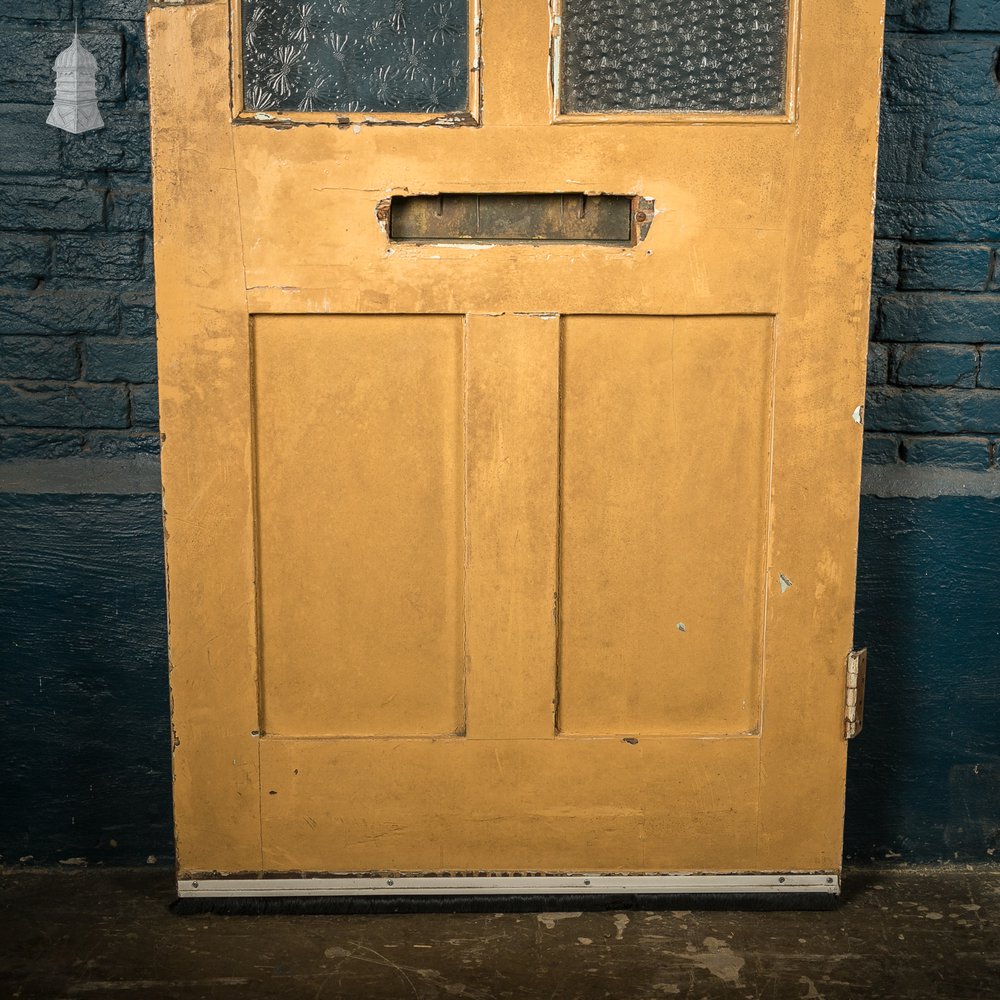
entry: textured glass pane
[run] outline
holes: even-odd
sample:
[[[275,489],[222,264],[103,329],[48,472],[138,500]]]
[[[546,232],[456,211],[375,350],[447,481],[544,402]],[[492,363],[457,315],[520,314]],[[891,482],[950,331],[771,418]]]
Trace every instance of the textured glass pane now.
[[[466,0],[315,0],[306,3],[289,0],[245,0],[242,6],[245,107],[252,111],[408,112],[443,113],[468,109],[468,6]]]
[[[788,0],[564,0],[562,15],[560,109],[567,113],[618,111],[702,111],[776,113],[784,110]]]

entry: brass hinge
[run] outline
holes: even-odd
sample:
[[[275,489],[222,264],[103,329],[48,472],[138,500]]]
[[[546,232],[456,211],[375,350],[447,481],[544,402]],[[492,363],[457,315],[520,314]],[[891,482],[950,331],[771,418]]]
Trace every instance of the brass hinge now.
[[[867,648],[853,650],[848,654],[847,664],[845,714],[845,738],[849,740],[861,732],[863,724],[867,656]]]

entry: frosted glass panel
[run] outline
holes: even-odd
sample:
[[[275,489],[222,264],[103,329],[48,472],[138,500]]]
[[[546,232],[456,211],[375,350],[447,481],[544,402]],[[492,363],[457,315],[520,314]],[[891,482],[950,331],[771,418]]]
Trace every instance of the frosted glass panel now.
[[[631,111],[711,111],[756,114],[779,113],[784,110],[788,0],[563,0],[560,81],[561,111],[568,113]]]
[[[468,6],[466,0],[315,0],[311,3],[288,0],[245,0],[242,6],[244,95],[247,111],[295,111],[444,113],[468,109]]]

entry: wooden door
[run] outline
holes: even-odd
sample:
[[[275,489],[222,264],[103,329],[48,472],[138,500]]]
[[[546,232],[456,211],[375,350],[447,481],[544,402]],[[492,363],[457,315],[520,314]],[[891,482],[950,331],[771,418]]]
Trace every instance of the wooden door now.
[[[708,888],[836,891],[839,884],[845,767],[844,688],[851,641],[882,6],[879,0],[718,0],[714,3],[510,0],[286,4],[203,0],[149,11],[164,497],[168,569],[178,866],[181,892],[641,891]]]

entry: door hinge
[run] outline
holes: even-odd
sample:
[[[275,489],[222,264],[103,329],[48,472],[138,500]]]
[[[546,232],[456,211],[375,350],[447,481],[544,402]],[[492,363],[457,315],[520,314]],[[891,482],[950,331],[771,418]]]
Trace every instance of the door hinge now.
[[[848,654],[847,662],[845,713],[845,738],[849,740],[861,732],[863,724],[867,656],[867,648],[853,650]]]

